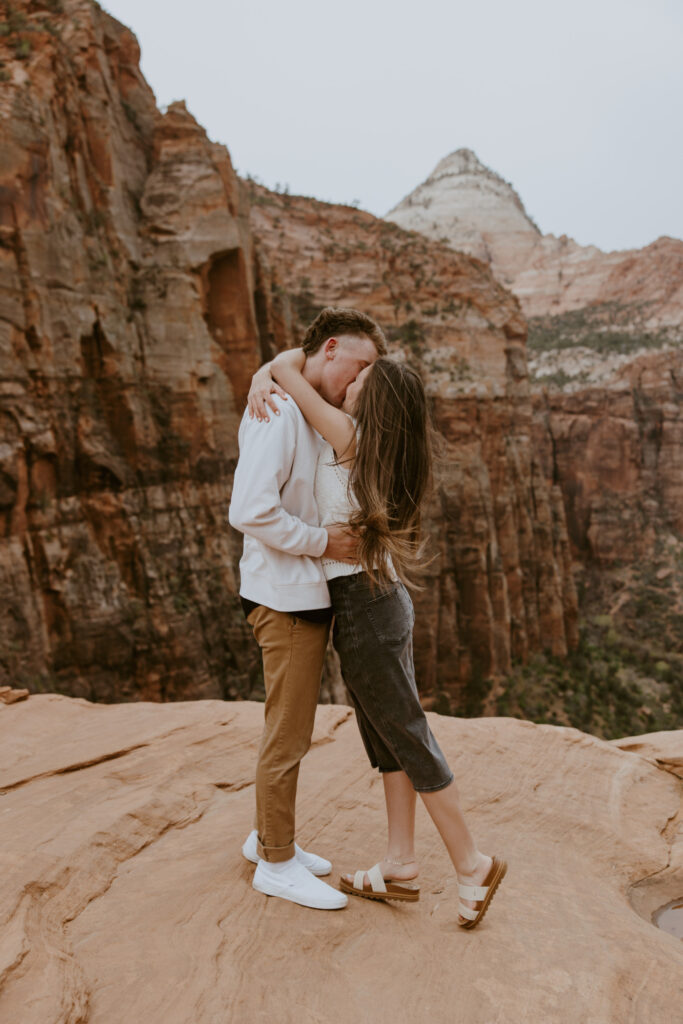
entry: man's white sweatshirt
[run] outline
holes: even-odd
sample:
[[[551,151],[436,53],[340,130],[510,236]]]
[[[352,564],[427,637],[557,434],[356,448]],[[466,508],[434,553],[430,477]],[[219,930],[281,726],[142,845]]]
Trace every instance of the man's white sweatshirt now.
[[[277,611],[293,611],[330,607],[329,593],[320,560],[327,544],[327,531],[319,525],[319,516],[314,494],[315,473],[321,439],[305,419],[293,399],[282,400],[273,394],[281,415],[270,414],[270,422],[259,422],[244,413],[239,430],[239,458],[235,473],[229,513],[229,523],[245,535],[243,553],[240,563],[240,596]]]

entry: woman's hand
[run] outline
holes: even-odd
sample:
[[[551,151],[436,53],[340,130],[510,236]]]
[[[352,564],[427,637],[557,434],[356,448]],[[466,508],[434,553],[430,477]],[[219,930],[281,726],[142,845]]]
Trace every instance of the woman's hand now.
[[[247,407],[250,419],[256,417],[259,422],[263,420],[269,423],[268,407],[278,416],[279,410],[270,395],[275,394],[286,400],[287,394],[273,379],[270,372],[271,363],[266,363],[253,376],[247,399]]]

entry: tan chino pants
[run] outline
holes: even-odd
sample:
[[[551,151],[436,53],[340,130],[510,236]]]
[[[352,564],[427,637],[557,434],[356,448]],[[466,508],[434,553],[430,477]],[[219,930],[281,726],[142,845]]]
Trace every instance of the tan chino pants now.
[[[259,606],[249,614],[248,619],[262,653],[265,690],[265,722],[258,758],[256,777],[256,821],[259,857],[271,862],[284,861],[294,856],[296,790],[300,763],[310,746],[330,625],[312,623],[290,614]]]

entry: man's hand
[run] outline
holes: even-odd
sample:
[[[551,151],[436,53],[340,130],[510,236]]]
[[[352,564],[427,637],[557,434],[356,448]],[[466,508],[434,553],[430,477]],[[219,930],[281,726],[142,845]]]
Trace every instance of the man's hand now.
[[[327,527],[328,541],[323,557],[337,561],[345,562],[349,564],[358,564],[358,546],[359,542],[357,534],[347,526],[334,524]]]
[[[263,420],[269,423],[268,406],[278,416],[279,410],[270,395],[274,393],[286,400],[288,395],[273,379],[270,372],[270,364],[266,363],[253,376],[247,400],[247,407],[250,419],[256,417],[259,422]]]

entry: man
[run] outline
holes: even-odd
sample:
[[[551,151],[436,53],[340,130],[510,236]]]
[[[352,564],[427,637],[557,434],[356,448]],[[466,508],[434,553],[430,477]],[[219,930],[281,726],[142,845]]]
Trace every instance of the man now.
[[[314,496],[314,482],[320,437],[307,423],[295,402],[272,383],[266,371],[263,386],[250,396],[250,407],[245,412],[239,430],[240,455],[235,475],[228,521],[245,536],[240,569],[240,595],[246,616],[262,652],[265,692],[265,720],[256,773],[256,827],[243,846],[244,857],[257,864],[252,886],[260,892],[319,909],[341,909],[348,898],[316,877],[331,872],[330,862],[300,849],[295,842],[295,803],[299,765],[310,744],[331,617],[330,599],[319,558],[355,561],[356,540],[342,527],[321,528]],[[357,310],[327,307],[318,315],[307,331],[302,346],[306,354],[304,376],[328,402],[340,407],[349,384],[387,348],[380,326]]]

